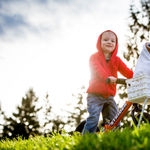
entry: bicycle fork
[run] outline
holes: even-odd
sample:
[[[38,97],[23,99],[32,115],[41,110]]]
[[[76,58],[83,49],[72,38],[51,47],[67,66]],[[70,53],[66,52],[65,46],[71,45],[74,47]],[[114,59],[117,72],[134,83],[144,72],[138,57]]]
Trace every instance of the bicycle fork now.
[[[128,101],[126,101],[122,107],[118,112],[111,122],[107,125],[108,124],[104,125],[105,131],[106,133],[107,131],[108,130],[112,130],[115,126],[116,128],[118,124],[127,112],[129,108],[130,108],[133,103],[132,103]]]

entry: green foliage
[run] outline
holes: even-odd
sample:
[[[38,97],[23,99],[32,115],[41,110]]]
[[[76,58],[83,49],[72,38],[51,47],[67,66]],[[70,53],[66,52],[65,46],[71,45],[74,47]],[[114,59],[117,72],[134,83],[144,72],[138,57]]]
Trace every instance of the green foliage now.
[[[125,51],[123,55],[126,60],[130,62],[130,66],[132,70],[135,66],[138,58],[140,54],[141,46],[141,42],[149,40],[150,26],[150,5],[149,0],[139,0],[139,6],[135,5],[137,4],[137,1],[130,5],[129,21],[128,28],[129,30],[126,43],[127,51]],[[127,98],[127,94],[126,87],[125,87],[121,85],[118,88],[118,94],[120,98],[121,99],[125,99]],[[127,121],[123,119],[127,117],[124,117],[122,120],[123,126],[125,127],[130,123],[124,123]],[[149,112],[150,107],[148,107],[146,111]],[[128,113],[126,116],[129,117]]]
[[[40,127],[37,115],[37,112],[39,112],[41,108],[36,108],[36,104],[38,100],[38,99],[35,95],[35,94],[31,88],[26,95],[26,97],[21,99],[23,100],[22,101],[21,106],[18,106],[17,109],[18,112],[17,113],[13,113],[13,117],[9,117],[8,119],[5,115],[5,118],[4,118],[6,122],[3,127],[3,137],[11,138],[11,139],[15,137],[22,136],[22,137],[27,139],[31,135],[35,135],[40,134],[39,129]]]
[[[149,0],[141,0],[140,2],[140,6],[142,7],[136,7],[136,4],[132,5],[130,5],[130,22],[128,26],[129,28],[130,34],[131,35],[127,36],[127,47],[128,51],[124,53],[124,58],[128,61],[133,61],[133,67],[134,67],[139,56],[139,44],[144,40],[149,40],[150,24],[150,5]]]
[[[74,127],[74,125],[76,126],[82,121],[85,119],[84,116],[87,112],[87,107],[85,107],[83,103],[85,94],[85,88],[83,85],[80,90],[82,90],[76,95],[72,94],[72,96],[76,98],[76,104],[74,106],[73,110],[71,112],[67,111],[70,115],[69,114],[68,121],[68,122],[71,126],[72,123]]]
[[[123,150],[127,149],[134,150],[149,150],[150,148],[150,125],[146,124],[140,126],[140,129],[137,129],[136,127],[132,130],[126,127],[123,131],[117,130],[114,132],[110,131],[107,133],[93,134],[89,134],[81,135],[77,133],[75,133],[71,136],[64,132],[61,134],[57,133],[53,133],[53,135],[45,137],[39,136],[35,137],[31,137],[31,138],[27,140],[23,140],[20,138],[12,140],[8,140],[8,138],[5,142],[3,139],[0,143],[0,149],[3,150],[55,150],[81,150],[79,149],[86,150],[108,150],[112,149],[119,150]]]
[[[7,117],[1,109],[1,104],[0,107],[0,116],[2,115],[4,119],[5,123],[1,124],[2,128],[1,127],[2,131],[0,137],[1,138],[8,138],[12,139],[17,137],[20,136],[23,138],[27,139],[32,135],[42,135],[46,136],[48,134],[52,134],[52,132],[61,132],[65,127],[66,126],[75,127],[82,119],[83,121],[83,116],[87,110],[86,109],[83,105],[83,100],[85,87],[81,87],[82,92],[77,95],[77,96],[72,95],[77,99],[76,104],[74,107],[74,111],[69,112],[67,110],[68,116],[60,116],[54,113],[49,99],[49,95],[47,94],[42,105],[42,107],[38,108],[36,107],[38,102],[38,98],[36,97],[34,92],[33,89],[28,89],[30,90],[26,93],[25,97],[22,98],[21,105],[16,108],[17,112],[13,113],[11,117]],[[38,114],[41,113],[41,110],[43,114],[42,122],[41,125],[38,118]],[[72,131],[71,129],[70,134]]]
[[[2,121],[4,118],[4,111],[3,113],[1,106],[2,108],[1,101],[0,103],[0,138],[3,136],[2,133],[3,124],[1,123],[4,121]]]
[[[48,126],[52,123],[52,108],[51,104],[49,100],[49,96],[47,92],[45,99],[43,100],[44,102],[42,109],[43,110],[44,118],[42,118],[44,123],[42,126],[43,131],[44,129],[44,134],[49,133],[50,133],[52,129]]]

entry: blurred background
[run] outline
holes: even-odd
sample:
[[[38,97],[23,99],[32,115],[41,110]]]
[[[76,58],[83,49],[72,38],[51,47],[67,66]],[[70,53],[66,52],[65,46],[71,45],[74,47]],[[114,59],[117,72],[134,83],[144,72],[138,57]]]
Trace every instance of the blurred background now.
[[[28,138],[31,132],[37,134],[47,133],[64,129],[68,132],[73,131],[76,125],[87,116],[86,107],[86,91],[90,76],[88,63],[90,55],[96,51],[96,44],[99,34],[105,30],[111,30],[115,32],[119,39],[119,49],[118,56],[125,61],[133,71],[143,43],[149,39],[150,13],[150,5],[148,0],[140,0],[136,1],[130,0],[126,0],[122,1],[118,0],[111,1],[111,0],[60,0],[36,0],[32,1],[28,0],[0,0],[0,91],[1,113],[0,122],[1,120],[1,132],[2,136],[13,137],[13,135],[22,135],[26,132]],[[123,104],[121,100],[127,98],[126,88],[119,86],[116,98],[118,105]],[[36,125],[34,126],[28,119],[34,120]],[[11,122],[15,123],[16,127],[10,127]],[[20,132],[13,130],[20,127]],[[38,130],[34,129],[37,125]],[[20,134],[24,130],[22,134]]]

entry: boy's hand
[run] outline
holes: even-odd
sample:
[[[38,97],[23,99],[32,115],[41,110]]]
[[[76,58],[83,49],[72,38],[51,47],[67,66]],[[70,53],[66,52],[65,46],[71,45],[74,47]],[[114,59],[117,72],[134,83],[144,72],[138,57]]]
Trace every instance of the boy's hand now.
[[[112,84],[116,84],[117,78],[116,78],[112,76],[108,77],[110,78],[110,83]]]

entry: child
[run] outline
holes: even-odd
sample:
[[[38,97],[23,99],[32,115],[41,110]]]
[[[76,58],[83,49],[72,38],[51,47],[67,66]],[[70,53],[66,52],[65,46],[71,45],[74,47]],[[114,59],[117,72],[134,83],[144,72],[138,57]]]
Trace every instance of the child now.
[[[148,75],[149,77],[150,73],[150,42],[148,42],[144,44],[143,47],[143,48],[139,57],[135,68],[133,77],[135,77],[143,75]]]
[[[132,78],[133,74],[133,73],[117,55],[116,57],[118,50],[118,40],[117,36],[114,32],[110,30],[107,30],[100,34],[100,35],[97,42],[97,50],[99,51],[90,56],[89,64],[91,73],[91,77],[87,91],[88,94],[87,99],[87,109],[89,113],[89,117],[87,118],[86,123],[83,130],[83,135],[86,132],[94,133],[96,130],[99,120],[99,116],[102,111],[102,113],[104,122],[105,122],[107,117],[110,121],[114,118],[118,111],[118,108],[115,101],[114,102],[114,97],[116,93],[116,88],[117,72],[119,71],[124,77],[128,78]],[[106,84],[106,80],[109,76],[110,80],[110,84]]]

